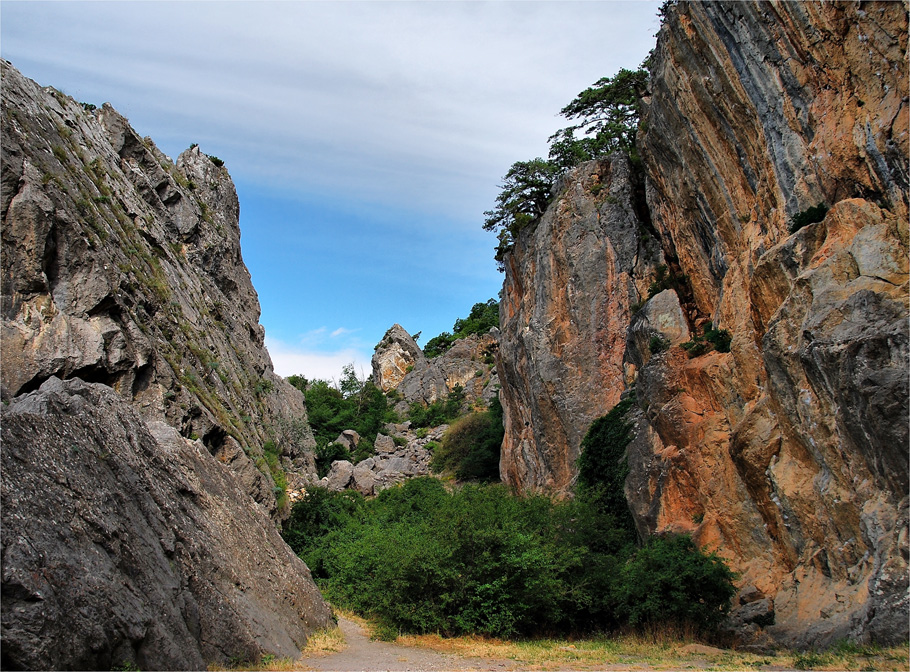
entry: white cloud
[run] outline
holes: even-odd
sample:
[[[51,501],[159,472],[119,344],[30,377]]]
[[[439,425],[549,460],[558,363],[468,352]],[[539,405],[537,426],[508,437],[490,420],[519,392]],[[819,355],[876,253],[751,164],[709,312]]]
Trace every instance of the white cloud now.
[[[309,379],[338,380],[344,366],[352,363],[359,377],[369,377],[372,371],[370,362],[371,354],[351,348],[334,351],[323,351],[311,350],[287,344],[266,335],[265,343],[273,362],[275,372],[282,377],[293,375],[302,375]]]

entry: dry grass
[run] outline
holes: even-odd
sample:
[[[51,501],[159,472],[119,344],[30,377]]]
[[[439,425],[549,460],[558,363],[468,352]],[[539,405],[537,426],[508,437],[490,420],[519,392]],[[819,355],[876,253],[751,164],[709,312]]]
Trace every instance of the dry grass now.
[[[304,661],[290,658],[277,658],[271,655],[264,655],[259,662],[253,663],[246,661],[232,661],[227,665],[210,664],[207,669],[211,672],[221,671],[282,672],[294,671],[306,669]],[[304,656],[317,656],[330,655],[341,651],[347,648],[345,638],[339,627],[335,626],[322,630],[316,631],[308,638],[306,646],[300,653]]]
[[[524,670],[553,670],[560,669],[585,670],[602,669],[607,666],[617,669],[679,670],[686,669],[721,670],[883,670],[910,671],[910,646],[885,649],[863,648],[832,651],[820,654],[788,652],[784,651],[771,655],[762,655],[708,646],[670,632],[655,632],[642,635],[623,635],[572,640],[566,639],[542,639],[511,641],[474,636],[447,638],[436,635],[402,635],[396,642],[403,645],[429,648],[435,651],[469,657],[504,659],[514,661]]]
[[[328,655],[339,652],[345,649],[347,645],[345,637],[340,628],[336,625],[331,628],[314,632],[309,638],[304,649],[302,651],[303,654],[309,656],[318,655],[316,656]]]

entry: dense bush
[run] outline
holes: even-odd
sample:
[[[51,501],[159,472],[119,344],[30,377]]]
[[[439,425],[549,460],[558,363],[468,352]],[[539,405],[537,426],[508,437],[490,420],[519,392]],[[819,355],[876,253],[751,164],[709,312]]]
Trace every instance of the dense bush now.
[[[662,537],[652,537],[645,546],[639,549],[623,567],[620,585],[620,611],[631,626],[642,626],[663,623],[692,626],[702,631],[716,627],[726,614],[735,591],[733,584],[734,575],[717,555],[701,553],[690,537],[684,534]]]
[[[504,435],[503,418],[503,411],[498,397],[494,397],[489,409],[484,412],[472,413],[456,420],[449,428],[435,452],[430,468],[435,472],[452,472],[460,480],[468,480],[484,482],[495,482],[499,480],[499,466],[500,450]]]
[[[466,395],[462,386],[456,385],[444,399],[439,399],[426,406],[419,402],[414,402],[409,406],[408,417],[413,428],[419,428],[439,426],[457,418],[461,415]]]
[[[308,496],[296,505],[282,533],[308,564],[330,601],[374,617],[386,626],[411,632],[476,633],[498,637],[539,633],[599,631],[628,623],[651,624],[652,611],[632,611],[639,594],[627,582],[647,581],[645,570],[659,577],[676,572],[683,579],[683,594],[699,606],[685,613],[677,603],[679,594],[663,590],[663,584],[651,583],[668,604],[668,615],[674,619],[694,618],[697,626],[710,627],[732,592],[723,588],[724,575],[716,558],[702,554],[690,541],[657,541],[634,554],[630,534],[614,525],[612,517],[582,498],[557,503],[543,496],[517,497],[500,485],[471,485],[449,492],[438,479],[420,478],[387,490],[371,501],[352,494],[310,490]],[[706,580],[709,591],[699,591],[699,580]]]

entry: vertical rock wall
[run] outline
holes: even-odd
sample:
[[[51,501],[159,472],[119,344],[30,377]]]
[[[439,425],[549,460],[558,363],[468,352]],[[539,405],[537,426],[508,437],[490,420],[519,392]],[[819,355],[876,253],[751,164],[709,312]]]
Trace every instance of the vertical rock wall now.
[[[654,263],[660,259],[660,249],[637,214],[631,165],[625,156],[616,155],[610,160],[585,164],[569,172],[557,186],[555,200],[537,226],[522,231],[506,261],[506,272],[500,308],[500,354],[497,366],[502,388],[500,396],[505,412],[505,436],[501,460],[501,475],[506,482],[521,489],[566,491],[574,482],[580,443],[590,423],[613,407],[625,387],[626,373],[623,363],[630,308],[645,293]]]
[[[581,245],[551,232],[582,219],[565,216],[572,199],[561,191],[536,229],[522,233],[506,263],[500,372],[508,426],[501,467],[504,478],[525,487],[563,488],[572,482],[578,442],[592,419],[614,405],[624,387],[635,390],[639,404],[626,493],[642,535],[682,530],[721,553],[740,574],[739,633],[746,639],[818,645],[846,636],[895,642],[907,639],[908,347],[908,123],[907,6],[903,3],[728,3],[669,4],[655,54],[639,145],[646,172],[648,209],[667,265],[687,282],[653,297],[633,317],[627,307],[642,294],[654,265],[636,268],[607,261],[614,274],[584,265],[579,276],[559,271],[584,253],[600,261],[627,243],[621,228],[605,226]],[[731,351],[689,356],[679,343],[700,333],[709,323],[732,334]],[[829,208],[824,219],[791,233],[792,217],[820,203]],[[671,347],[652,355],[644,344],[657,331]],[[603,330],[587,327],[592,316],[612,314]]]

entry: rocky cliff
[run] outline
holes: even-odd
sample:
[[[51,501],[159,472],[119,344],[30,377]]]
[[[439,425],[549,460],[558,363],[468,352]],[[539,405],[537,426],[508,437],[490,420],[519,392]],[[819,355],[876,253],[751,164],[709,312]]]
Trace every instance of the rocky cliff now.
[[[51,377],[37,391],[18,396],[3,411],[2,479],[3,545],[2,661],[4,669],[206,669],[207,664],[241,660],[258,661],[262,654],[296,659],[310,632],[330,625],[332,616],[303,563],[281,539],[273,523],[240,488],[241,482],[209,453],[201,441],[190,441],[162,421],[145,422],[133,407],[107,386]]]
[[[535,229],[522,232],[506,262],[499,366],[507,424],[501,469],[505,479],[525,488],[565,489],[572,483],[580,438],[593,418],[612,407],[624,391],[635,391],[638,402],[626,494],[641,534],[683,530],[721,553],[740,574],[739,633],[744,639],[818,645],[846,636],[893,642],[907,639],[908,349],[908,133],[907,8],[904,3],[743,3],[669,4],[653,60],[651,86],[639,138],[647,196],[647,216],[621,195],[631,189],[597,164],[584,165],[564,178],[547,213]],[[708,327],[731,334],[730,348],[697,347]],[[797,230],[791,224],[820,203],[818,221]],[[613,198],[601,203],[605,187]]]
[[[274,374],[263,340],[259,303],[240,253],[239,204],[228,170],[195,147],[183,152],[174,164],[148,138],[141,138],[111,106],[91,110],[51,88],[43,89],[4,63],[2,109],[2,284],[2,394],[4,400],[35,389],[52,376],[106,383],[135,405],[146,418],[166,421],[187,438],[197,438],[241,476],[249,493],[275,513],[275,479],[263,460],[263,446],[270,441],[291,481],[316,478],[302,394]]]
[[[263,342],[258,301],[240,254],[239,207],[233,184],[221,162],[191,147],[173,163],[147,139],[140,138],[113,108],[82,105],[51,88],[42,88],[2,62],[2,299],[2,562],[2,665],[11,669],[105,669],[128,663],[144,669],[203,669],[207,663],[265,655],[294,656],[312,630],[330,623],[330,613],[305,568],[278,537],[273,520],[281,515],[282,480],[306,482],[316,478],[302,394],[275,375]]]
[[[497,345],[497,335],[495,331],[485,334],[473,334],[465,338],[459,338],[443,353],[437,357],[427,358],[411,336],[400,325],[396,324],[389,329],[376,347],[372,359],[373,383],[385,392],[396,390],[404,403],[398,410],[402,413],[406,413],[408,405],[415,402],[425,405],[445,399],[456,386],[463,388],[467,405],[481,404],[485,408],[499,389],[498,377],[492,365],[492,357]]]

